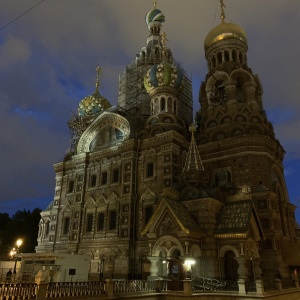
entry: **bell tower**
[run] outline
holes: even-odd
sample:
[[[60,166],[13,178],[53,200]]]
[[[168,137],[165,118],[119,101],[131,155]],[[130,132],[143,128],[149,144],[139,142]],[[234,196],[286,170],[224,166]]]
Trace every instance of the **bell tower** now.
[[[285,152],[279,141],[276,139],[272,125],[268,119],[262,103],[263,89],[259,77],[253,73],[247,62],[248,41],[245,31],[238,25],[226,22],[225,5],[221,0],[221,22],[208,33],[204,43],[205,55],[208,66],[208,72],[205,80],[200,86],[199,100],[201,107],[196,116],[199,131],[198,142],[205,169],[211,169],[215,179],[214,186],[220,188],[227,196],[229,202],[233,194],[249,194],[258,212],[259,217],[266,239],[260,245],[263,268],[271,275],[279,269],[282,274],[287,274],[287,269],[283,259],[283,246],[295,240],[296,224],[294,214],[295,206],[290,204],[283,171],[283,160]]]

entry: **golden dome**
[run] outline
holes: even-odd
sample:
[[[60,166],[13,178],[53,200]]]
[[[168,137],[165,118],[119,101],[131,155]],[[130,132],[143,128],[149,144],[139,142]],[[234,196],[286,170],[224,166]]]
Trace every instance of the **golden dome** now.
[[[242,41],[246,43],[247,44],[248,43],[246,34],[244,30],[239,26],[235,24],[231,23],[222,22],[221,24],[213,28],[208,34],[205,39],[204,44],[205,52],[208,48],[208,47],[215,43],[215,42],[226,39],[237,39]]]

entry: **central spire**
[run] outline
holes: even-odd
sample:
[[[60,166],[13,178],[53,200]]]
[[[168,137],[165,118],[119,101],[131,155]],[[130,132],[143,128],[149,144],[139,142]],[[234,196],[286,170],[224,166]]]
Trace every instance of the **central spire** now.
[[[153,6],[155,10],[157,4],[157,0],[153,0]]]
[[[189,128],[189,130],[191,133],[192,134],[191,141],[186,160],[184,167],[182,172],[197,171],[204,171],[204,169],[200,155],[195,139],[194,135],[196,131],[196,127],[195,123],[192,123]]]

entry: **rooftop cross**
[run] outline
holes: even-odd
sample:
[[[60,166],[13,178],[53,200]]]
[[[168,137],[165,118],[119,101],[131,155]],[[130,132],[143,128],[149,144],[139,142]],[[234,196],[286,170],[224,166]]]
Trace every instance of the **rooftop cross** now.
[[[96,82],[96,91],[98,91],[100,84],[100,79],[99,81],[100,78],[101,70],[100,66],[97,66],[96,69],[97,73]]]
[[[221,9],[221,13],[220,17],[222,21],[223,23],[225,19],[225,9],[226,7],[223,0],[220,0]]]
[[[153,5],[155,10],[157,4],[157,0],[153,0]]]

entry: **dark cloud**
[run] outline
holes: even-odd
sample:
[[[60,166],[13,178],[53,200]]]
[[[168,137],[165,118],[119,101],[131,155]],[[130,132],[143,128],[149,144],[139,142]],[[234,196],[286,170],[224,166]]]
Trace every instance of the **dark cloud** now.
[[[100,65],[103,71],[100,89],[101,94],[108,98],[112,104],[116,104],[118,95],[118,75],[146,43],[148,32],[144,19],[146,12],[152,8],[152,1],[130,0],[47,0],[14,22],[0,31],[0,94],[1,182],[0,210],[4,211],[20,208],[40,206],[43,210],[48,200],[50,201],[54,190],[54,175],[52,164],[62,159],[66,150],[70,146],[69,133],[66,123],[82,98],[87,95],[93,93],[95,86],[95,66]],[[282,143],[287,153],[288,169],[286,176],[290,191],[291,200],[300,198],[291,178],[297,174],[296,164],[290,161],[300,161],[300,123],[298,119],[300,112],[300,91],[298,81],[300,66],[298,59],[300,44],[298,33],[300,10],[299,0],[254,0],[248,1],[226,0],[226,20],[239,24],[247,32],[249,41],[248,64],[260,78],[264,89],[264,105],[270,119],[274,125],[276,136]],[[159,0],[158,6],[166,16],[165,30],[167,34],[169,46],[177,60],[181,63],[193,79],[194,107],[199,108],[197,101],[200,82],[204,79],[207,69],[204,54],[203,43],[206,35],[213,26],[219,24],[220,6],[218,0]],[[20,1],[16,0],[3,0],[0,13],[0,28],[36,4],[37,0]]]

